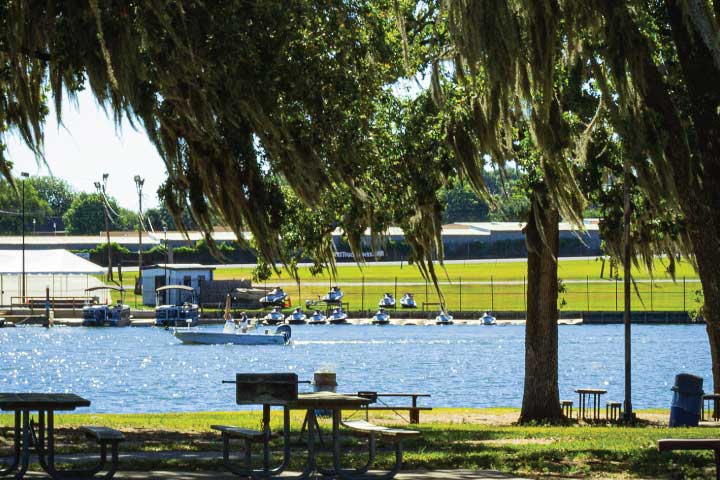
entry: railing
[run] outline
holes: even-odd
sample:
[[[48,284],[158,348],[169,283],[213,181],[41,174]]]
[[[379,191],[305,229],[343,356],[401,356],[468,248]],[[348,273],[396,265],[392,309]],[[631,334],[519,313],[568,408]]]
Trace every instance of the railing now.
[[[15,308],[28,308],[32,311],[36,309],[41,310],[45,310],[47,303],[51,309],[79,309],[88,304],[97,304],[97,297],[90,298],[86,297],[69,296],[65,297],[51,297],[49,298],[37,296],[28,296],[24,297],[18,296],[12,296],[10,304],[11,311]]]

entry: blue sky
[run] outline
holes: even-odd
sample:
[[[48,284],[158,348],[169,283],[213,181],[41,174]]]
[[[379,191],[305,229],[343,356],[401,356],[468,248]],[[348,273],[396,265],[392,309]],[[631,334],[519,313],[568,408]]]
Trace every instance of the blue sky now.
[[[66,101],[63,105],[63,125],[58,127],[53,109],[48,117],[45,132],[45,152],[48,166],[38,164],[33,154],[16,135],[11,134],[7,137],[9,157],[14,164],[13,172],[17,176],[23,171],[36,175],[52,175],[67,180],[78,191],[94,191],[93,182],[101,180],[103,173],[109,173],[108,193],[117,199],[123,207],[137,211],[138,201],[133,177],[138,174],[145,179],[143,209],[158,205],[156,192],[166,175],[165,166],[155,149],[142,131],[136,131],[126,122],[117,131],[113,122],[97,104],[89,91],[80,92],[77,107]]]

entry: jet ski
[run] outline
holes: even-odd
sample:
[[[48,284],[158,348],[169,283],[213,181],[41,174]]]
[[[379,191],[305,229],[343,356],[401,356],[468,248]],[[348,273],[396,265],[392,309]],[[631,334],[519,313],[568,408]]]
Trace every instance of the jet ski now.
[[[492,325],[496,325],[496,318],[486,311],[481,317],[480,320],[481,320],[483,325],[488,325],[488,326]]]
[[[264,307],[273,305],[276,306],[283,306],[288,295],[285,293],[281,287],[275,287],[264,297],[259,300],[260,304]]]
[[[273,307],[272,311],[267,314],[263,319],[265,324],[269,325],[273,325],[284,322],[285,318],[284,314],[282,312],[280,306],[275,306],[277,307]]]
[[[347,316],[341,307],[333,309],[332,314],[328,318],[329,323],[334,324],[347,324]]]
[[[453,325],[453,316],[443,311],[440,311],[438,315],[435,319],[436,326],[437,325]]]
[[[306,315],[302,311],[300,307],[296,307],[291,314],[286,317],[285,321],[289,324],[306,324]]]
[[[400,301],[402,309],[403,308],[417,308],[417,306],[412,293],[405,293],[401,299]]]
[[[308,324],[313,325],[323,325],[327,323],[327,319],[325,315],[320,312],[319,310],[315,310],[311,316],[309,317]]]
[[[335,286],[330,288],[330,290],[321,300],[327,303],[335,303],[339,304],[344,296],[339,287]]]
[[[379,301],[378,306],[382,308],[394,308],[396,304],[396,303],[395,299],[391,293],[385,293],[382,299]]]
[[[388,325],[390,320],[390,316],[385,310],[384,308],[380,308],[372,318],[372,324],[377,325]]]

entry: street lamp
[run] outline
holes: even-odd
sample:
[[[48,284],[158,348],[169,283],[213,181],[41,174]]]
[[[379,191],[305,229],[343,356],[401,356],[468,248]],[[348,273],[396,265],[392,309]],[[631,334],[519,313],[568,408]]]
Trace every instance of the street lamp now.
[[[104,173],[102,177],[102,183],[98,182],[94,182],[94,185],[100,196],[103,203],[105,218],[105,226],[107,242],[108,270],[107,277],[108,281],[113,281],[111,247],[110,243],[109,220],[109,212],[106,198],[107,182],[109,175],[110,174]]]
[[[143,222],[142,205],[142,191],[144,184],[144,179],[139,176],[140,175],[135,175],[134,178],[138,195],[139,203],[138,232],[138,242],[139,240],[138,249],[138,280],[142,285],[142,231],[144,228]]]
[[[22,302],[25,303],[26,293],[26,283],[25,260],[25,193],[24,195],[25,187],[25,183],[24,179],[29,178],[29,173],[25,172],[21,172],[21,177],[23,177],[21,184],[21,209],[22,213],[21,217],[22,227],[21,226],[22,236],[22,267],[21,290]]]

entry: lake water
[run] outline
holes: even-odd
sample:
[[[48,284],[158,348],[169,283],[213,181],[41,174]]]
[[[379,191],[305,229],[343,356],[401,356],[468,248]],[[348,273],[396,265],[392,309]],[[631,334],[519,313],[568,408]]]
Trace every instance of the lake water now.
[[[148,412],[234,410],[234,386],[221,384],[221,380],[233,380],[236,372],[296,372],[301,379],[310,380],[318,367],[329,366],[337,372],[339,391],[421,392],[433,394],[426,403],[431,406],[464,407],[521,406],[523,386],[524,327],[520,326],[384,326],[294,326],[291,346],[206,346],[181,344],[166,330],[151,328],[92,329],[77,327],[0,329],[0,391],[74,392],[91,400],[93,412]],[[674,375],[683,371],[705,377],[705,391],[712,391],[710,352],[704,325],[633,325],[633,399],[635,408],[669,407]],[[606,399],[623,400],[623,325],[588,325],[559,327],[559,379],[562,398],[577,400],[572,390],[581,386],[608,389]]]

